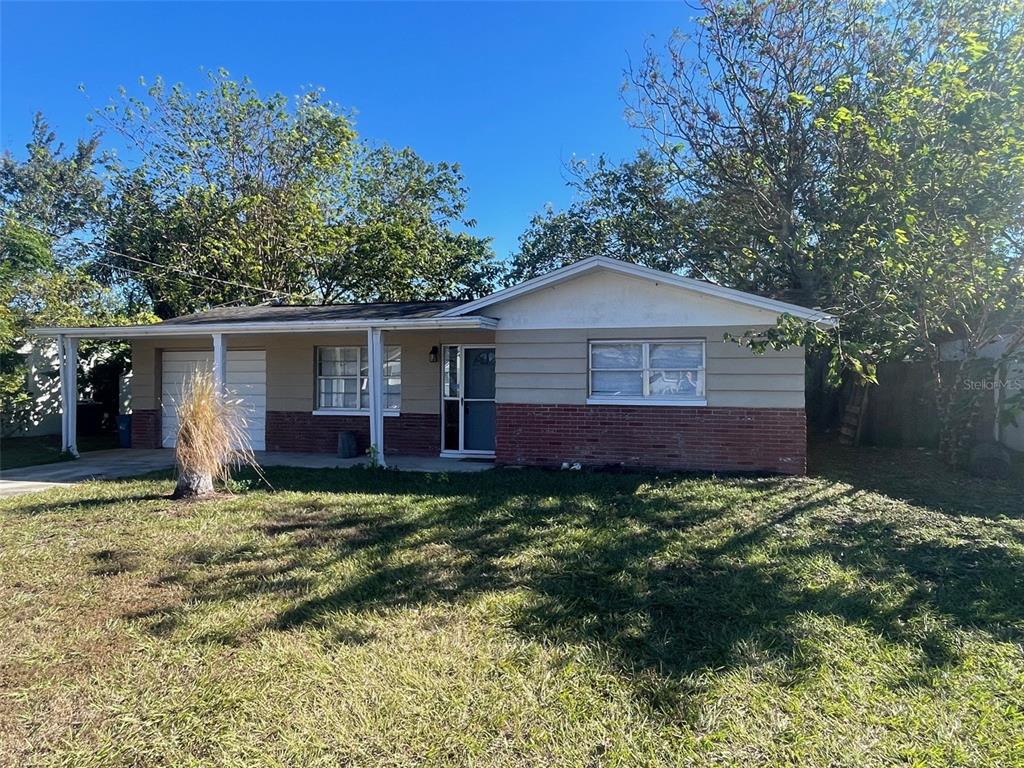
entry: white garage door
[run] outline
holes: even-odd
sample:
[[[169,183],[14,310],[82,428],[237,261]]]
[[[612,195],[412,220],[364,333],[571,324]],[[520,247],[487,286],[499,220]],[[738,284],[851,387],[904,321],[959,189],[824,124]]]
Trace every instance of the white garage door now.
[[[250,447],[254,450],[265,450],[266,374],[266,351],[227,350],[226,379],[227,388],[233,397],[241,399]],[[176,404],[180,402],[183,384],[196,369],[212,370],[212,351],[176,351],[168,350],[163,352],[161,393],[162,413],[162,446],[174,447],[178,428]]]

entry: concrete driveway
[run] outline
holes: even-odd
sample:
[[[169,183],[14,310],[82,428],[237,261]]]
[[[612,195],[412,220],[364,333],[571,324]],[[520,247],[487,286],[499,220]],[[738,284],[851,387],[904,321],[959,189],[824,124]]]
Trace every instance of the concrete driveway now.
[[[117,478],[134,476],[174,467],[174,452],[168,449],[115,449],[83,453],[80,459],[0,471],[0,497],[16,495],[96,478]]]
[[[0,497],[11,496],[98,478],[105,479],[130,477],[171,468],[174,464],[174,452],[170,449],[116,449],[84,453],[79,459],[29,467],[0,471]],[[367,463],[366,457],[344,459],[327,454],[268,452],[256,452],[256,460],[262,467],[286,466],[329,469],[350,467]],[[437,472],[477,472],[493,468],[490,462],[433,457],[393,456],[387,456],[388,466],[404,471]]]

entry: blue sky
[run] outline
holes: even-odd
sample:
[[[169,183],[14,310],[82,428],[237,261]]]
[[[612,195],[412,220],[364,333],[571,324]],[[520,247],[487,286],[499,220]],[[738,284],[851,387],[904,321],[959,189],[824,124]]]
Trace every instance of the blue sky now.
[[[365,138],[413,148],[430,161],[460,161],[470,190],[469,214],[478,220],[477,233],[494,236],[497,255],[508,256],[532,214],[549,202],[560,208],[572,198],[564,183],[564,162],[573,156],[627,158],[639,145],[642,137],[625,123],[620,90],[629,56],[640,57],[645,41],[662,44],[674,27],[687,26],[691,13],[684,3],[649,3],[29,3],[4,1],[1,6],[0,138],[4,147],[22,156],[33,112],[43,110],[62,140],[70,141],[93,130],[84,116],[116,94],[119,85],[133,86],[141,75],[201,88],[205,69],[226,68],[235,76],[248,75],[261,91],[293,94],[308,84],[324,86],[330,99],[357,112],[357,129]],[[79,82],[86,86],[88,97],[78,91]]]

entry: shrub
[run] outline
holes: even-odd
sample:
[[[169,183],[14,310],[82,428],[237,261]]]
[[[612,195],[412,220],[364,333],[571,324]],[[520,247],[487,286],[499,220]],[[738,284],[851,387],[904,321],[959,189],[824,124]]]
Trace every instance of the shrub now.
[[[197,371],[184,383],[182,399],[177,408],[179,424],[175,452],[178,479],[173,498],[196,498],[214,493],[214,481],[225,483],[230,479],[231,468],[248,464],[259,470],[245,430],[246,424],[241,407],[241,400],[232,399],[218,391],[212,375],[205,371]]]

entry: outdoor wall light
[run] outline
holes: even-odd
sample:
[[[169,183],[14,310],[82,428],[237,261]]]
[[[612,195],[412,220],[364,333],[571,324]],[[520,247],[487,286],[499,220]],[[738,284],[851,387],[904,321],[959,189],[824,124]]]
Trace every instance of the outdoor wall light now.
[[[439,350],[438,346],[432,346],[429,353],[429,361],[432,363],[437,363],[438,361]]]

